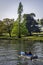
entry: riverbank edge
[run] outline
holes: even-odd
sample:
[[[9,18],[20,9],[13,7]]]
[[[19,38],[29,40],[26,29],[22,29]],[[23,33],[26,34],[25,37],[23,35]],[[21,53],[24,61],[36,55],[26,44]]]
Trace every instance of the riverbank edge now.
[[[14,37],[0,37],[0,40],[21,40],[19,39],[24,40],[33,40],[34,42],[34,40],[38,41],[36,40],[43,41],[43,36],[29,36],[27,37],[20,37],[22,38]]]

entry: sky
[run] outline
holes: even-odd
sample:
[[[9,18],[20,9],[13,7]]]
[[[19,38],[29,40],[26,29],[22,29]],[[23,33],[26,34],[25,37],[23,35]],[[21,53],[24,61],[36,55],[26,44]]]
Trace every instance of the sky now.
[[[38,19],[43,18],[43,0],[0,0],[0,20],[4,19],[5,18],[11,18],[16,20],[18,16],[17,9],[18,11],[19,2],[22,2],[23,8],[23,14],[26,13],[24,14],[35,13],[36,15],[36,17],[34,18]]]

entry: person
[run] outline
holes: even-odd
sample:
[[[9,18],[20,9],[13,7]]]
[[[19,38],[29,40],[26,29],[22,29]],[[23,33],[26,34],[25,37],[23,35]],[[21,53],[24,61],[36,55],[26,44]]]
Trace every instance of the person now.
[[[38,59],[38,56],[36,54],[35,56],[31,56],[31,60],[34,59]]]
[[[32,52],[30,50],[29,55],[32,55]]]
[[[32,52],[30,50],[29,52],[25,52],[25,55],[32,55]]]

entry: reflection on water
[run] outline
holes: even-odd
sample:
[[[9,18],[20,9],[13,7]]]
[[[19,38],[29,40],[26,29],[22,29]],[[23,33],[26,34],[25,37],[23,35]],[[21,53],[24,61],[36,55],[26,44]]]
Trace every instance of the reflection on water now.
[[[0,40],[0,65],[43,65],[43,42],[37,41],[31,41],[17,40]],[[37,54],[40,58],[40,61],[32,61],[27,59],[21,58],[19,58],[18,55],[20,51],[32,51],[33,54]]]

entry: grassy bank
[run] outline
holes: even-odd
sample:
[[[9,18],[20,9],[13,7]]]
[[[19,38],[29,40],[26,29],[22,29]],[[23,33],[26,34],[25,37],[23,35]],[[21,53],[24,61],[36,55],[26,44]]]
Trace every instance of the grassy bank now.
[[[30,40],[40,40],[38,41],[42,40],[43,42],[43,37],[37,36],[30,36],[26,37],[22,37],[23,39]]]
[[[24,36],[20,38],[20,39],[25,40],[38,40],[41,41],[39,40],[43,41],[43,36],[32,36],[24,37]],[[11,36],[13,37],[5,36],[0,36],[0,40],[1,39],[5,40],[3,39],[10,40],[14,40],[14,39],[18,40],[19,38],[17,37]]]

